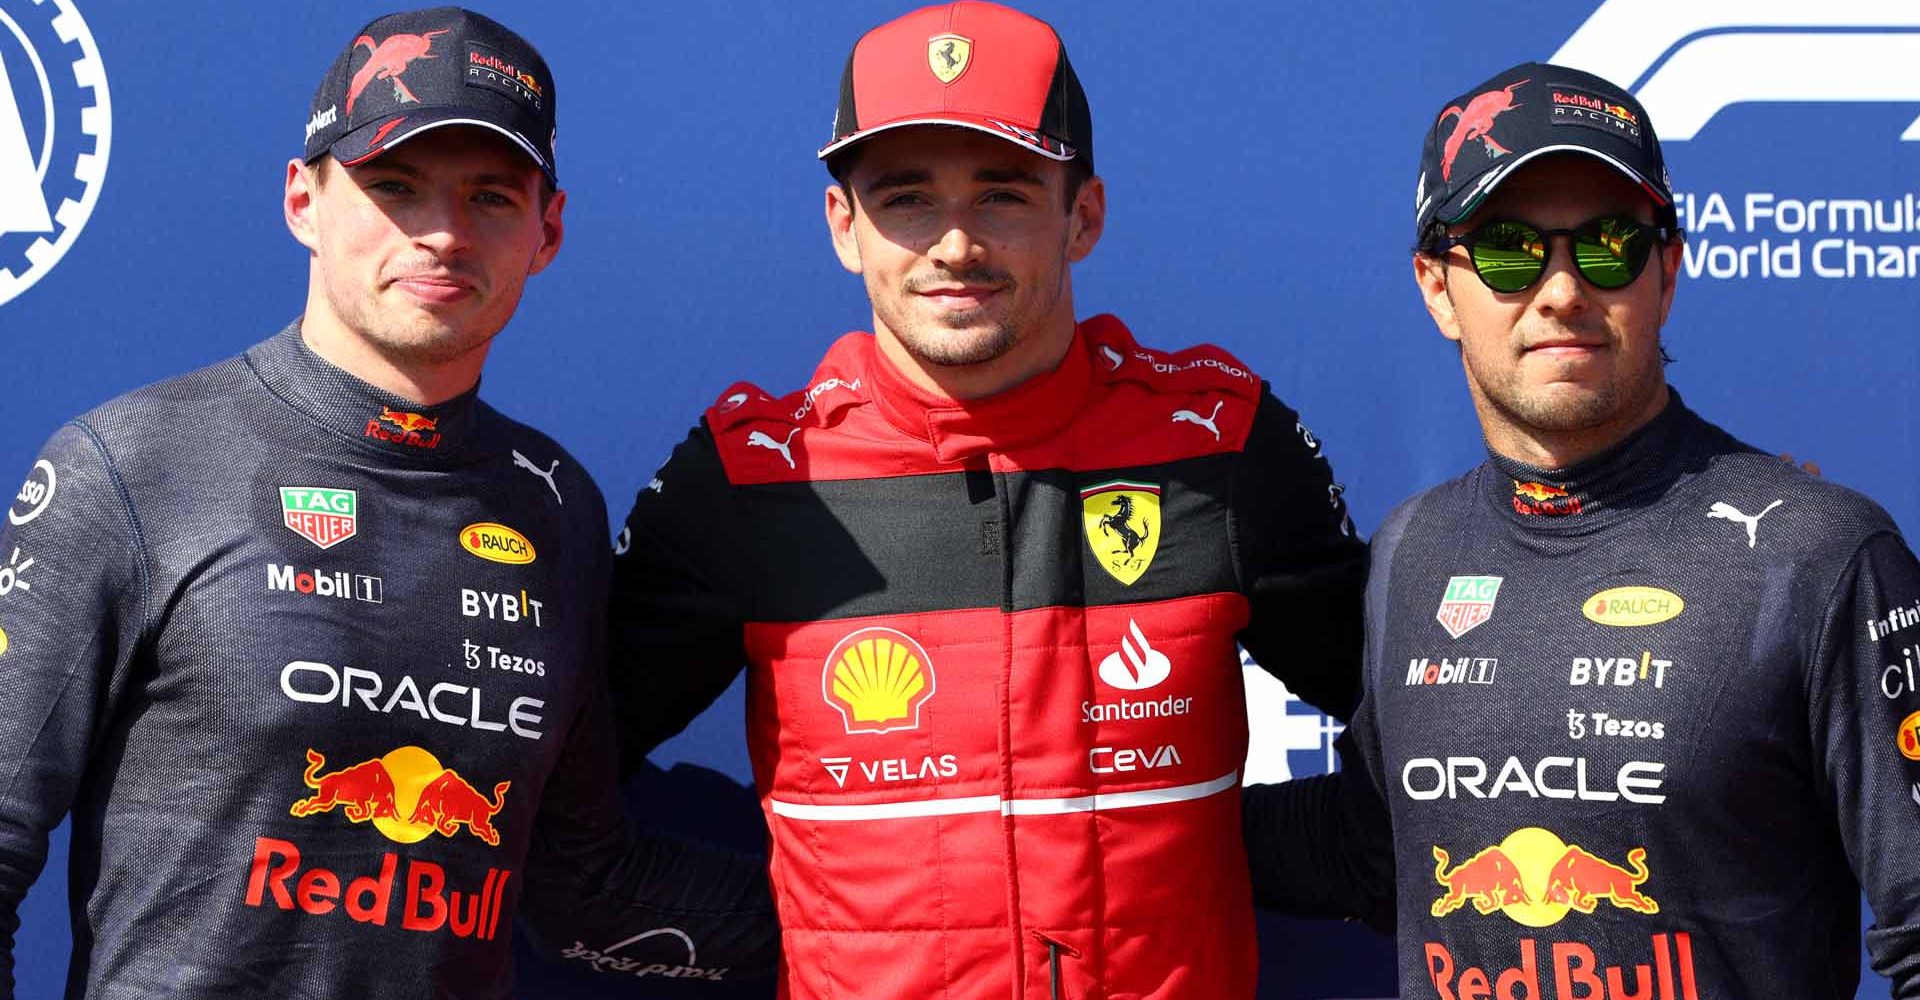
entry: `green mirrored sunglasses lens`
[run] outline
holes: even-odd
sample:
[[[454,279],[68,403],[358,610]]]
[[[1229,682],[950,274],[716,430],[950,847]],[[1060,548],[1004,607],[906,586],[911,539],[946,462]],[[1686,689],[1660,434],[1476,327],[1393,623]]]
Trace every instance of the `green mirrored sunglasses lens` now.
[[[1538,231],[1520,224],[1503,222],[1490,224],[1475,232],[1471,250],[1474,266],[1481,279],[1492,289],[1503,292],[1512,292],[1525,288],[1535,280],[1544,267],[1547,248]]]
[[[1609,289],[1621,288],[1631,283],[1643,267],[1650,249],[1649,234],[1644,227],[1630,220],[1618,219],[1604,219],[1584,229],[1575,239],[1573,245],[1576,266],[1586,279],[1598,287]]]

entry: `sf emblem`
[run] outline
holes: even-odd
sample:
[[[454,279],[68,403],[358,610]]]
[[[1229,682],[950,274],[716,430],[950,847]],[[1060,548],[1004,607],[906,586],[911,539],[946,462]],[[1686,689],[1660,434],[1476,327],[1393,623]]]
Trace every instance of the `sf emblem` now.
[[[1147,571],[1157,550],[1161,532],[1161,487],[1154,484],[1115,480],[1086,488],[1081,492],[1085,530],[1090,548],[1096,560],[1107,572],[1124,585],[1132,585]]]
[[[930,39],[928,45],[928,64],[934,76],[943,84],[951,84],[965,72],[970,63],[972,40],[953,34],[941,34]]]

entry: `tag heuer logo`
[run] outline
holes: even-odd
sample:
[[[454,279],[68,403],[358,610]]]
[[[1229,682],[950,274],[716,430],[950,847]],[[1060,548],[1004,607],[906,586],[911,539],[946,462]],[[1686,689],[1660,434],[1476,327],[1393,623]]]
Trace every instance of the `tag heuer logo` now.
[[[1436,613],[1436,618],[1450,636],[1456,639],[1490,619],[1503,578],[1490,576],[1454,576],[1449,579],[1443,599]]]
[[[357,491],[316,487],[281,487],[280,492],[285,526],[323,550],[355,536],[357,532]]]

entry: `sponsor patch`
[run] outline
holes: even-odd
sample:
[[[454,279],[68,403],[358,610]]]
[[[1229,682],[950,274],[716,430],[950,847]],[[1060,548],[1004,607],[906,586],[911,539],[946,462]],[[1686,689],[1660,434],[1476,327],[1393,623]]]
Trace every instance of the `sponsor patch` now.
[[[917,641],[903,633],[889,628],[871,627],[855,631],[838,642],[823,665],[822,698],[842,716],[847,734],[874,734],[917,729],[921,722],[921,709],[935,693],[935,676],[930,657]]]
[[[493,522],[483,522],[468,525],[460,531],[459,540],[462,548],[474,556],[494,562],[512,565],[524,565],[535,561],[536,553],[532,544],[525,536],[513,528]]]
[[[542,111],[545,101],[545,83],[535,76],[531,67],[514,63],[497,50],[477,42],[469,42],[467,47],[465,80],[468,85],[493,90],[507,95],[536,113]]]
[[[1897,733],[1897,745],[1902,756],[1909,760],[1920,761],[1920,712],[1915,712],[1906,716],[1900,723]]]
[[[49,461],[42,459],[37,461],[16,496],[8,512],[8,523],[17,526],[27,524],[42,514],[53,501],[57,487],[57,476],[54,468]]]
[[[285,527],[322,549],[327,549],[357,535],[357,490],[305,486],[279,487]]]
[[[1551,106],[1550,120],[1554,126],[1582,126],[1612,134],[1638,145],[1644,145],[1642,122],[1632,110],[1592,92],[1580,88],[1555,84],[1548,87]]]
[[[1490,619],[1503,578],[1491,576],[1454,576],[1449,579],[1441,602],[1436,612],[1436,619],[1452,638],[1457,639]]]
[[[1607,589],[1590,596],[1582,605],[1583,614],[1591,621],[1608,626],[1633,627],[1657,624],[1679,617],[1685,607],[1685,601],[1678,595],[1660,588],[1644,586],[1625,586]]]
[[[1430,905],[1432,917],[1444,917],[1470,907],[1482,917],[1499,912],[1520,925],[1539,928],[1557,924],[1571,912],[1592,914],[1604,903],[1615,909],[1653,915],[1661,911],[1658,902],[1639,888],[1651,875],[1644,846],[1627,850],[1624,867],[1580,846],[1567,844],[1552,832],[1536,826],[1516,830],[1499,844],[1479,851],[1450,868],[1450,852],[1437,845],[1432,848],[1435,880],[1446,891]]]

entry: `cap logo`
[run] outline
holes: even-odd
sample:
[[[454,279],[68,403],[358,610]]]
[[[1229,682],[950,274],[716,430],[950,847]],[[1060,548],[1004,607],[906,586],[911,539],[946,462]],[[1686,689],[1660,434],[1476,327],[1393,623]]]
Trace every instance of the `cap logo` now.
[[[544,98],[544,87],[528,66],[516,63],[500,51],[477,42],[469,42],[467,49],[466,81],[468,85],[499,91],[511,97],[536,113],[541,112]]]
[[[1639,116],[1631,109],[1605,95],[1564,85],[1553,85],[1549,89],[1552,106],[1552,124],[1557,125],[1576,125],[1602,131],[1644,146],[1642,124]]]
[[[956,34],[941,34],[930,39],[928,45],[928,64],[933,75],[943,84],[951,84],[964,74],[971,62],[972,40]]]
[[[1470,99],[1465,107],[1449,106],[1438,118],[1442,123],[1451,115],[1458,119],[1445,145],[1442,162],[1442,181],[1450,181],[1451,167],[1466,142],[1477,139],[1482,143],[1490,159],[1496,159],[1511,152],[1496,141],[1491,134],[1495,119],[1506,112],[1521,106],[1513,100],[1513,91],[1530,80],[1524,79],[1501,89],[1485,92]]]
[[[417,34],[395,34],[377,44],[370,36],[362,35],[355,39],[354,48],[364,46],[369,52],[368,60],[354,76],[350,84],[345,112],[351,117],[356,99],[374,80],[391,80],[395,103],[419,103],[419,99],[407,88],[401,77],[414,59],[434,57],[431,52],[432,38],[447,33],[452,29],[439,29]]]

